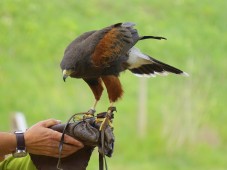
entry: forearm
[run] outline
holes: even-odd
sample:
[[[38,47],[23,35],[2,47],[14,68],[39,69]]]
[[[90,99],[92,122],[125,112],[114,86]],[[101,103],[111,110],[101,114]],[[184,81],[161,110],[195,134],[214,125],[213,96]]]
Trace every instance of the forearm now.
[[[0,157],[5,155],[8,154],[13,153],[11,152],[15,151],[16,145],[16,138],[15,134],[12,133],[0,132]]]

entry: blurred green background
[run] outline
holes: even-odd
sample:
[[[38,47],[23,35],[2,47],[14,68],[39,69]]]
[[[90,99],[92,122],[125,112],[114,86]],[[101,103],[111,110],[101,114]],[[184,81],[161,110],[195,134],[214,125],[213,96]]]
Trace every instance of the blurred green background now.
[[[161,170],[222,170],[227,169],[227,115],[225,111],[227,82],[226,75],[227,21],[227,1],[219,0],[214,1],[210,0],[199,1],[195,0],[124,0],[106,1],[89,0],[85,1],[69,0],[38,1],[32,0],[0,0],[0,108],[1,120],[0,127],[1,131],[10,131],[10,120],[13,112],[18,111],[23,112],[26,116],[29,126],[43,119],[54,118],[66,121],[70,115],[76,112],[87,111],[93,102],[93,95],[88,87],[82,80],[74,79],[69,79],[64,83],[59,65],[65,48],[73,39],[83,32],[104,27],[115,23],[129,21],[135,22],[141,35],[158,35],[167,37],[167,41],[148,40],[138,43],[138,47],[145,53],[188,72],[191,77],[184,77],[172,75],[147,79],[147,105],[148,112],[145,136],[141,136],[138,130],[138,96],[140,92],[140,79],[128,72],[123,73],[120,78],[125,90],[124,98],[116,104],[118,111],[115,115],[115,130],[116,142],[114,156],[108,160],[109,169],[118,170],[156,169]],[[97,108],[98,111],[105,111],[109,105],[107,96],[105,92]],[[98,169],[97,149],[90,162],[88,170]]]

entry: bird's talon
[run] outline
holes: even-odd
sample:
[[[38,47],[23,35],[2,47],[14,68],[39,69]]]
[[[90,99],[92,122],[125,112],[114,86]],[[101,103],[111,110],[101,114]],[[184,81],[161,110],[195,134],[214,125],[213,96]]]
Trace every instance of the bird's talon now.
[[[96,110],[91,108],[87,113],[93,115],[94,117],[94,115],[96,111]]]
[[[116,107],[109,107],[107,112],[104,113],[106,113],[104,117],[105,118],[98,118],[98,117],[97,115],[97,120],[95,121],[99,121],[101,122],[99,130],[101,130],[99,131],[105,130],[106,126],[107,126],[109,125],[112,129],[113,127],[112,122],[113,114],[114,116],[113,112],[116,111]]]
[[[116,107],[112,106],[111,105],[108,109],[108,112],[112,112],[111,113],[115,111],[117,112],[117,111]]]
[[[97,111],[93,109],[91,109],[88,111],[83,113],[83,118],[81,119],[85,119],[89,118],[94,117],[94,113]]]

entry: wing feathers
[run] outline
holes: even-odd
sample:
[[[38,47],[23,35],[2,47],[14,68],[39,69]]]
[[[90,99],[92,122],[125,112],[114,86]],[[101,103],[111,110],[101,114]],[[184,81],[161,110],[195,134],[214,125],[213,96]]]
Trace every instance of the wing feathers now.
[[[123,55],[125,55],[132,46],[133,42],[133,38],[131,33],[130,30],[131,28],[122,27],[121,24],[117,24],[110,28],[110,29],[99,42],[96,46],[95,49],[94,53],[92,55],[92,60],[93,64],[97,67],[106,66],[107,68],[110,64],[111,66],[111,62],[115,61],[120,57]]]

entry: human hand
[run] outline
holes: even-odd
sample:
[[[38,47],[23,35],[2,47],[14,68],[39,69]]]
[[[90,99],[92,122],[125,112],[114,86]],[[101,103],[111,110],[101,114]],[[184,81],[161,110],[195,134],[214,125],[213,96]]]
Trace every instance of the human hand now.
[[[62,133],[53,130],[47,127],[49,127],[55,125],[60,123],[60,122],[54,119],[47,119],[49,120],[41,121],[34,125],[30,128],[24,133],[25,141],[25,145],[28,152],[31,153],[39,155],[44,155],[54,157],[58,157],[59,155],[59,149],[58,151],[59,144],[62,134]],[[75,139],[65,134],[64,139],[64,143],[68,143],[63,145],[63,147],[61,155],[62,157],[66,157],[77,151],[83,147],[83,144]]]

